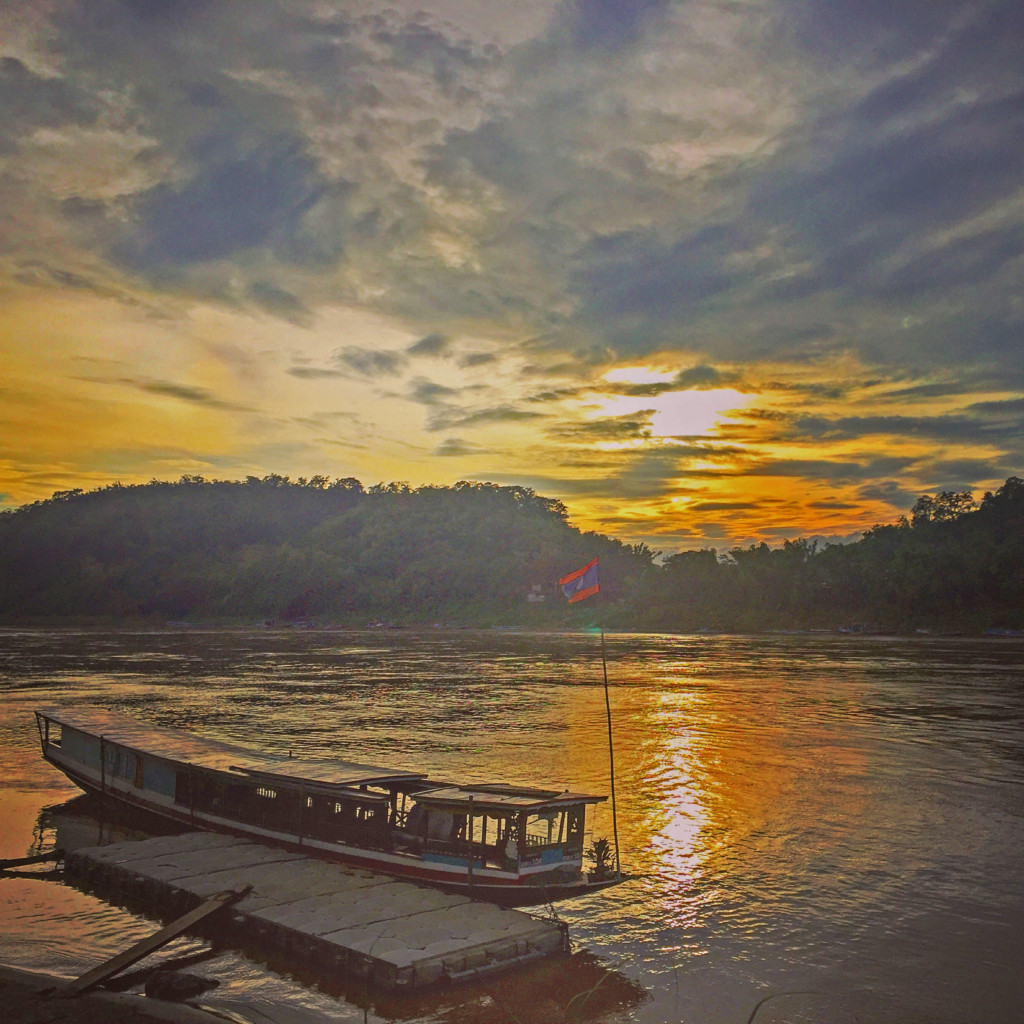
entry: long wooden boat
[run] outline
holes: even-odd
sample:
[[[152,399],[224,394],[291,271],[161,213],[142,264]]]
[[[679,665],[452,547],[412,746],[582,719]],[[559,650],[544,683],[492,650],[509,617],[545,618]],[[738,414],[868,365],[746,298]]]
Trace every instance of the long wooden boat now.
[[[589,873],[583,870],[586,810],[606,797],[501,784],[462,786],[433,782],[423,774],[345,761],[298,760],[141,722],[125,715],[93,707],[52,708],[35,711],[43,757],[85,791],[169,818],[188,827],[230,833],[511,906],[535,904],[589,893],[618,883],[625,877],[608,869]]]

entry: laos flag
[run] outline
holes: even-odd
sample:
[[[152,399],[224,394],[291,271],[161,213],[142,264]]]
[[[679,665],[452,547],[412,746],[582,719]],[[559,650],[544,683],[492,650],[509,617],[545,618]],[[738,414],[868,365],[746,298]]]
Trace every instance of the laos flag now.
[[[585,566],[561,578],[558,583],[570,603],[574,603],[600,592],[598,568],[599,559],[595,558]]]

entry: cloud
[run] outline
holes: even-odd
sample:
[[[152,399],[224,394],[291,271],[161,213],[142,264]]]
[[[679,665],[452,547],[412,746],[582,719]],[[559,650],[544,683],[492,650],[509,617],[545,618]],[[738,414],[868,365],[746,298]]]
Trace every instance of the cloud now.
[[[323,367],[315,367],[302,365],[288,367],[287,374],[303,379],[328,379],[349,376],[346,372],[337,368]]]
[[[861,500],[882,502],[898,508],[909,508],[915,498],[912,491],[899,481],[881,479],[857,488],[856,494]]]
[[[103,299],[112,299],[126,306],[145,309],[151,315],[160,315],[155,305],[146,302],[130,292],[92,274],[57,266],[52,266],[41,260],[26,260],[19,263],[13,275],[14,280],[26,285],[52,288],[69,289],[91,293]]]
[[[736,383],[739,379],[739,375],[735,373],[724,373],[712,366],[704,365],[696,365],[678,373],[673,382],[676,387],[684,389],[707,389],[727,387]]]
[[[449,340],[445,335],[434,332],[425,336],[407,348],[408,354],[416,356],[439,356],[447,353],[450,346]]]
[[[1024,155],[1024,133],[1016,130],[1023,93],[1015,68],[1019,63],[1017,15],[1006,5],[983,5],[983,11],[960,4],[952,24],[931,17],[869,18],[865,34],[884,33],[898,20],[902,45],[918,49],[917,62],[873,68],[874,88],[855,90],[846,105],[819,101],[808,107],[805,123],[780,136],[775,149],[737,169],[730,182],[738,202],[702,223],[680,222],[597,235],[576,252],[572,288],[581,297],[577,317],[624,349],[639,352],[668,342],[674,322],[687,324],[686,334],[718,355],[749,357],[758,352],[758,337],[751,327],[757,309],[760,329],[793,348],[801,332],[814,328],[804,344],[850,345],[846,322],[853,307],[873,329],[862,334],[864,352],[882,360],[931,351],[939,360],[981,362],[1006,348],[1000,328],[1005,318],[1020,322],[1011,301],[1024,241],[1024,216],[1012,204]],[[808,50],[829,45],[813,35],[842,19],[848,30],[855,24],[847,8],[826,18],[815,3],[799,37]],[[996,316],[962,336],[968,325],[949,318],[950,307],[975,304],[980,283]],[[920,329],[907,331],[891,307],[910,302],[923,318]],[[838,80],[854,75],[859,49],[839,58],[833,73]],[[991,61],[979,43],[985,37],[993,42]]]
[[[1010,463],[997,459],[964,459],[934,458],[923,461],[918,477],[925,482],[925,489],[937,491],[958,491],[975,489],[980,481],[1006,478],[1014,473],[1014,466]]]
[[[302,218],[327,188],[299,139],[282,135],[261,140],[244,153],[225,152],[221,142],[203,141],[192,156],[198,168],[188,180],[177,185],[161,184],[138,196],[132,205],[134,232],[113,249],[112,255],[125,268],[158,275],[168,269],[234,256],[258,246],[269,245],[287,262],[301,262]]]
[[[412,382],[409,397],[417,403],[430,406],[445,405],[452,399],[460,395],[458,389],[436,383],[423,378],[419,378]]]
[[[832,500],[834,501],[816,501],[808,502],[806,507],[826,511],[856,511],[859,507],[856,503],[845,501]]]
[[[615,52],[635,43],[646,28],[669,8],[669,0],[568,0],[563,6],[562,16],[574,47],[581,50]]]
[[[469,413],[447,408],[438,410],[428,419],[427,430],[434,431],[458,428],[487,426],[505,423],[526,422],[545,418],[545,414],[526,410],[522,410],[510,405],[502,405]]]
[[[126,386],[149,394],[177,399],[186,403],[203,407],[234,412],[251,412],[252,408],[219,398],[207,388],[164,380],[129,377],[82,377],[77,379],[103,384]]]
[[[1024,410],[1018,408],[1006,418],[991,419],[957,414],[915,417],[896,415],[829,418],[825,416],[798,416],[791,421],[779,436],[809,440],[848,440],[874,435],[883,435],[895,438],[920,438],[932,440],[960,442],[989,442],[1010,441],[1020,437]]]
[[[433,455],[440,457],[456,457],[486,453],[487,450],[462,439],[453,437],[445,440],[433,450]]]
[[[761,513],[767,535],[813,516],[854,526],[924,488],[976,481],[986,487],[1024,461],[1024,306],[1024,204],[1021,200],[1024,7],[994,0],[939,0],[926,4],[797,0],[783,5],[712,0],[557,0],[531,5],[320,3],[310,0],[228,3],[95,0],[89,3],[17,4],[5,16],[4,59],[0,60],[0,259],[6,311],[16,311],[13,368],[32,363],[35,348],[53,355],[16,383],[19,393],[57,394],[80,350],[100,352],[120,383],[175,402],[241,412],[220,396],[223,373],[246,379],[269,422],[297,423],[296,380],[353,378],[409,430],[386,451],[414,453],[404,476],[431,475],[426,451],[443,458],[478,453],[472,438],[515,433],[516,450],[497,441],[487,449],[496,471],[547,481],[556,495],[574,495],[591,522],[681,537],[734,524],[682,522],[680,494],[731,510],[745,528]],[[754,405],[719,417],[703,445],[681,424],[677,445],[651,436],[651,410],[732,387]],[[641,382],[603,378],[628,366],[648,369]],[[367,425],[366,467],[386,442]],[[444,360],[452,375],[421,376],[425,360]],[[276,355],[288,369],[284,381],[263,372]],[[176,353],[197,352],[184,383]],[[325,401],[345,401],[339,389],[321,388]]]
[[[462,368],[472,368],[493,363],[497,361],[497,356],[492,353],[469,353],[459,358],[458,365]]]
[[[289,322],[302,326],[308,326],[311,321],[310,312],[296,295],[271,283],[263,281],[254,281],[248,287],[248,294],[261,308]]]
[[[790,477],[802,481],[824,481],[853,484],[915,468],[921,461],[919,457],[909,456],[888,456],[878,458],[866,457],[862,460],[846,459],[776,459],[750,467],[750,473],[766,477]]]
[[[734,501],[730,502],[724,501],[717,502],[712,501],[690,503],[687,510],[698,513],[725,511],[748,511],[762,508],[765,503],[750,501]]]
[[[96,122],[102,105],[86,91],[63,78],[38,75],[30,70],[23,61],[11,56],[0,57],[0,155],[16,153],[20,143],[34,128],[71,125],[88,125]]]
[[[356,346],[346,346],[336,352],[334,358],[340,363],[367,377],[387,376],[392,377],[398,375],[405,363],[405,354],[393,351],[369,349]]]
[[[603,418],[581,423],[563,423],[548,428],[548,432],[551,436],[563,439],[578,441],[610,441],[621,442],[645,439],[650,439],[652,435],[650,423],[650,417],[655,410],[645,410],[632,417],[623,417]]]

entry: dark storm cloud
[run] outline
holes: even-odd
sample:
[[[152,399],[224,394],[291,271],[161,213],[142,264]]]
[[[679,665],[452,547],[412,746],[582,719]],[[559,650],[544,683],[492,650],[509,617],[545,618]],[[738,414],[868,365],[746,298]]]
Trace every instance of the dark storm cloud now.
[[[631,458],[621,470],[613,475],[613,486],[609,489],[609,493],[621,493],[633,498],[654,498],[676,493],[676,484],[681,474],[680,469],[685,457],[666,449],[647,453]]]
[[[938,117],[900,106],[854,110],[837,124],[819,124],[819,143],[835,147],[826,166],[790,166],[785,175],[765,176],[751,195],[751,214],[766,222],[785,225],[795,233],[794,241],[817,256],[814,268],[765,293],[779,299],[801,298],[822,288],[836,288],[854,297],[876,296],[887,301],[905,300],[949,285],[974,284],[981,277],[988,277],[1021,254],[1020,224],[943,243],[929,242],[928,236],[937,229],[953,227],[1008,197],[1017,188],[1024,157],[1024,91],[1012,96],[981,100]],[[827,137],[839,136],[838,146]]]
[[[586,298],[590,314],[610,313],[621,318],[642,314],[656,321],[673,320],[680,311],[690,306],[700,306],[741,283],[752,279],[752,271],[732,269],[728,264],[735,251],[751,244],[742,240],[741,233],[723,225],[707,227],[666,247],[654,230],[631,231],[594,240],[578,254],[576,287]]]
[[[100,103],[85,91],[61,78],[34,74],[21,60],[7,56],[0,58],[0,155],[14,153],[20,140],[24,139],[34,128],[70,125],[84,126],[94,123],[101,108]]]
[[[858,488],[856,493],[859,498],[866,501],[880,501],[899,508],[909,508],[915,499],[911,490],[907,489],[904,484],[893,480],[886,480],[882,479]]]
[[[712,468],[692,469],[694,461],[706,462],[715,458],[728,467],[737,450],[689,445],[666,445],[653,449],[629,449],[586,456],[577,460],[565,459],[561,464],[564,469],[577,468],[601,472],[601,477],[580,479],[555,477],[531,478],[539,482],[530,486],[549,487],[553,493],[617,496],[633,499],[657,499],[689,493],[691,489],[686,486],[686,480],[715,478],[731,471],[727,468],[720,469]]]
[[[971,8],[973,0],[934,0],[921,4],[895,4],[882,0],[844,0],[843,4],[830,0],[808,0],[804,3],[794,5],[791,11],[799,38],[806,48],[826,59],[849,59],[851,53],[865,55],[872,60],[895,60],[904,55],[909,44],[915,50],[939,41],[960,15]]]
[[[845,106],[821,104],[804,125],[792,130],[774,154],[732,173],[730,188],[745,199],[731,214],[672,236],[665,230],[634,229],[596,238],[577,251],[573,288],[581,298],[580,319],[605,331],[619,346],[638,351],[664,343],[678,322],[706,338],[717,323],[744,325],[716,343],[724,353],[766,355],[780,345],[793,349],[801,332],[813,331],[805,345],[849,345],[849,331],[833,331],[823,309],[837,322],[912,303],[924,322],[918,329],[864,331],[861,343],[866,354],[883,361],[927,353],[939,361],[977,362],[1005,352],[1022,319],[1013,299],[1024,264],[1024,224],[1018,212],[997,213],[1017,192],[1024,167],[1024,7],[1004,3],[940,5],[959,16],[949,21],[922,5],[806,4],[799,37],[810,54],[852,74],[859,58],[875,62],[878,87]],[[832,53],[833,34],[841,24],[850,40],[878,39],[878,46]],[[987,307],[985,319],[950,314],[949,303],[971,310],[981,301]],[[760,320],[769,349],[748,328],[747,316]],[[979,228],[983,215],[998,221]],[[893,64],[884,64],[888,45]]]
[[[392,61],[402,68],[416,67],[426,72],[444,92],[450,93],[460,88],[465,69],[485,66],[493,61],[499,53],[496,47],[478,48],[463,40],[454,40],[437,28],[421,20],[390,24],[378,17],[377,26],[371,33],[372,41],[387,48]]]
[[[190,18],[201,14],[206,10],[215,6],[214,0],[121,0],[121,6],[145,24],[154,29],[165,30],[180,26]]]
[[[1019,467],[997,459],[930,459],[922,462],[918,475],[927,488],[938,491],[947,490],[973,490],[979,481],[1002,479],[1012,475]]]
[[[1015,420],[1021,433],[1024,434],[1024,398],[1014,398],[1016,399],[997,400],[974,403],[967,408],[969,412],[987,416],[1002,420],[1008,418]]]
[[[867,458],[863,461],[798,459],[776,460],[750,467],[750,472],[757,475],[776,477],[792,477],[798,480],[825,480],[833,482],[855,483],[908,470],[920,464],[920,458],[912,457]]]
[[[1020,436],[1024,423],[1024,411],[1018,408],[1008,414],[1009,418],[987,419],[964,415],[933,416],[929,417],[894,416],[847,417],[803,416],[793,419],[781,436],[806,440],[844,440],[873,435],[883,435],[898,438],[922,438],[935,441],[960,442],[986,442],[1010,441]],[[1016,403],[1004,403],[1012,407]]]
[[[573,45],[580,50],[617,51],[636,42],[650,22],[669,8],[669,0],[567,0],[562,7],[561,19],[567,28]]]
[[[886,279],[878,282],[877,295],[889,301],[938,296],[953,284],[963,287],[987,282],[1004,268],[1018,260],[1024,253],[1024,230],[1019,226],[1008,226],[984,232],[969,238],[950,243],[931,255],[899,269]]]
[[[327,189],[298,139],[280,136],[264,140],[245,153],[224,152],[219,142],[203,143],[195,155],[197,170],[183,185],[161,184],[139,196],[134,204],[136,234],[114,248],[114,255],[126,269],[151,273],[174,267],[230,257],[258,246],[269,245],[282,257],[295,262],[303,217]]]

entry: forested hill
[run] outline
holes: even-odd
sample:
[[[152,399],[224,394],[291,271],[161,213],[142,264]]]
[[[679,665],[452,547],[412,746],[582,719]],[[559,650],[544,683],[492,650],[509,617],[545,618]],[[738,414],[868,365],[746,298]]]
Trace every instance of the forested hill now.
[[[523,488],[470,483],[414,489],[395,483],[365,489],[355,479],[269,477],[232,483],[185,476],[180,481],[57,493],[52,498],[0,514],[0,621],[9,623],[98,622],[191,622],[498,625],[559,628],[594,623],[620,628],[679,630],[857,629],[886,631],[1024,629],[1024,481],[1014,477],[976,504],[968,491],[922,496],[904,518],[869,530],[857,544],[821,547],[799,538],[773,550],[767,546],[688,552],[659,561],[651,550],[573,528],[562,504]],[[556,580],[597,556],[601,561],[601,595],[568,607]]]
[[[63,492],[0,517],[0,617],[5,619],[97,616],[116,619],[274,621],[314,620],[358,624],[377,619],[399,623],[563,624],[565,608],[556,600],[556,579],[598,555],[605,567],[608,599],[619,602],[634,579],[651,568],[651,553],[596,535],[584,535],[568,524],[565,507],[526,488],[467,483],[412,489],[400,483],[365,488],[355,479],[294,481],[272,476],[233,483],[186,476],[180,482],[108,487],[92,492]]]

